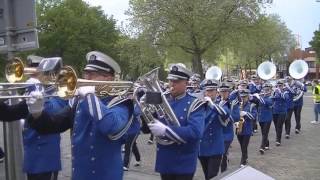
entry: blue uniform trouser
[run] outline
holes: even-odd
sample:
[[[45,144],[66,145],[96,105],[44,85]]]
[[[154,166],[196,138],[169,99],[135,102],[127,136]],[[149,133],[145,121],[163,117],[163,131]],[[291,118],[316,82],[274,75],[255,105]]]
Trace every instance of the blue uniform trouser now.
[[[286,116],[285,112],[284,114],[273,114],[273,120],[276,131],[276,142],[282,143],[281,142],[281,138],[282,134],[283,126]]]
[[[58,174],[57,170],[56,172],[50,172],[35,174],[27,174],[28,180],[57,180]],[[49,161],[48,163],[50,163]]]
[[[209,180],[214,177],[218,175],[222,158],[222,154],[218,155],[206,156],[199,156],[199,161],[200,159],[201,164],[205,177],[206,180]]]
[[[130,163],[131,155],[133,153],[135,157],[136,161],[140,161],[140,155],[136,142],[136,140],[139,134],[131,134],[133,135],[128,135],[128,138],[126,139],[125,148],[124,163],[124,167],[128,168]]]
[[[261,128],[262,138],[261,144],[260,148],[262,149],[266,149],[264,148],[269,147],[269,141],[268,136],[271,124],[271,121],[267,122],[259,122]]]
[[[224,141],[225,149],[225,153],[223,155],[221,163],[221,172],[223,172],[227,170],[228,162],[228,160],[229,148],[232,142],[233,141]]]
[[[288,109],[286,116],[285,123],[285,127],[286,135],[290,135],[291,125],[291,119],[293,111],[293,109]]]
[[[296,128],[294,128],[300,131],[301,127],[301,114],[302,106],[295,106],[294,108],[294,112],[296,124]]]
[[[241,163],[241,165],[245,165],[247,164],[248,154],[248,147],[251,135],[237,135],[238,140],[240,145],[242,154],[241,159],[240,165]]]

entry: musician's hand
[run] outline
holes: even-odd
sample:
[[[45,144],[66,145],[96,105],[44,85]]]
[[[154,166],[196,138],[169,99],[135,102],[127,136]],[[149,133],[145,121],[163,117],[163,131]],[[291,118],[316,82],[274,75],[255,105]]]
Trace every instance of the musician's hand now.
[[[240,116],[246,116],[247,114],[247,112],[245,111],[240,111]]]
[[[27,99],[26,102],[28,106],[28,109],[31,114],[41,114],[42,110],[43,112],[44,104],[43,93],[42,93],[39,91],[32,91],[29,95],[33,97]]]
[[[260,97],[261,96],[257,93],[254,93],[253,96],[259,99]]]
[[[150,130],[152,133],[153,134],[156,136],[161,136],[165,135],[165,134],[167,127],[167,126],[162,123],[158,120],[156,119],[153,123],[149,123],[148,125]]]
[[[95,86],[81,86],[83,87],[79,87],[77,90],[76,94],[82,97],[84,97],[88,94],[94,94],[95,92]]]

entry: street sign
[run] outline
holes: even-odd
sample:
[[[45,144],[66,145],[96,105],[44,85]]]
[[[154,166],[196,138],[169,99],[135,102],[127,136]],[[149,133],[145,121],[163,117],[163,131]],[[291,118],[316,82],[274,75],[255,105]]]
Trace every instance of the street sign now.
[[[15,51],[22,51],[31,50],[39,47],[38,43],[38,39],[36,27],[37,26],[36,19],[35,4],[35,0],[9,0],[9,8],[6,9],[4,6],[4,0],[0,0],[0,53],[6,54],[10,50]],[[10,49],[9,49],[8,44],[6,38],[8,34],[6,33],[10,33],[12,43]],[[11,21],[11,27],[6,27],[7,21]],[[6,14],[10,14],[10,17],[6,17]],[[9,12],[4,11],[10,11]]]

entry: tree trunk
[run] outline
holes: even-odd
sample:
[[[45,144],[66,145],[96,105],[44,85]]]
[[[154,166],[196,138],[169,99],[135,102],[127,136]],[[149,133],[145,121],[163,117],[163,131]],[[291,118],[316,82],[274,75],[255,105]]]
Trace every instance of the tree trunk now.
[[[196,52],[193,54],[192,63],[192,71],[195,73],[201,74],[200,75],[202,79],[204,78],[204,74],[202,66],[201,59],[202,54],[200,52]]]

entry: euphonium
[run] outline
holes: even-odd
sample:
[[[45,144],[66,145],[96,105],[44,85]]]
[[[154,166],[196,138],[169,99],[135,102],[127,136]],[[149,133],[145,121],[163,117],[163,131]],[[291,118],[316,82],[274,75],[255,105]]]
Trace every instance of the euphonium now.
[[[243,116],[240,116],[240,119],[237,125],[236,130],[236,134],[238,135],[242,133],[242,131],[245,120]],[[243,109],[243,102],[240,102],[240,113]]]

